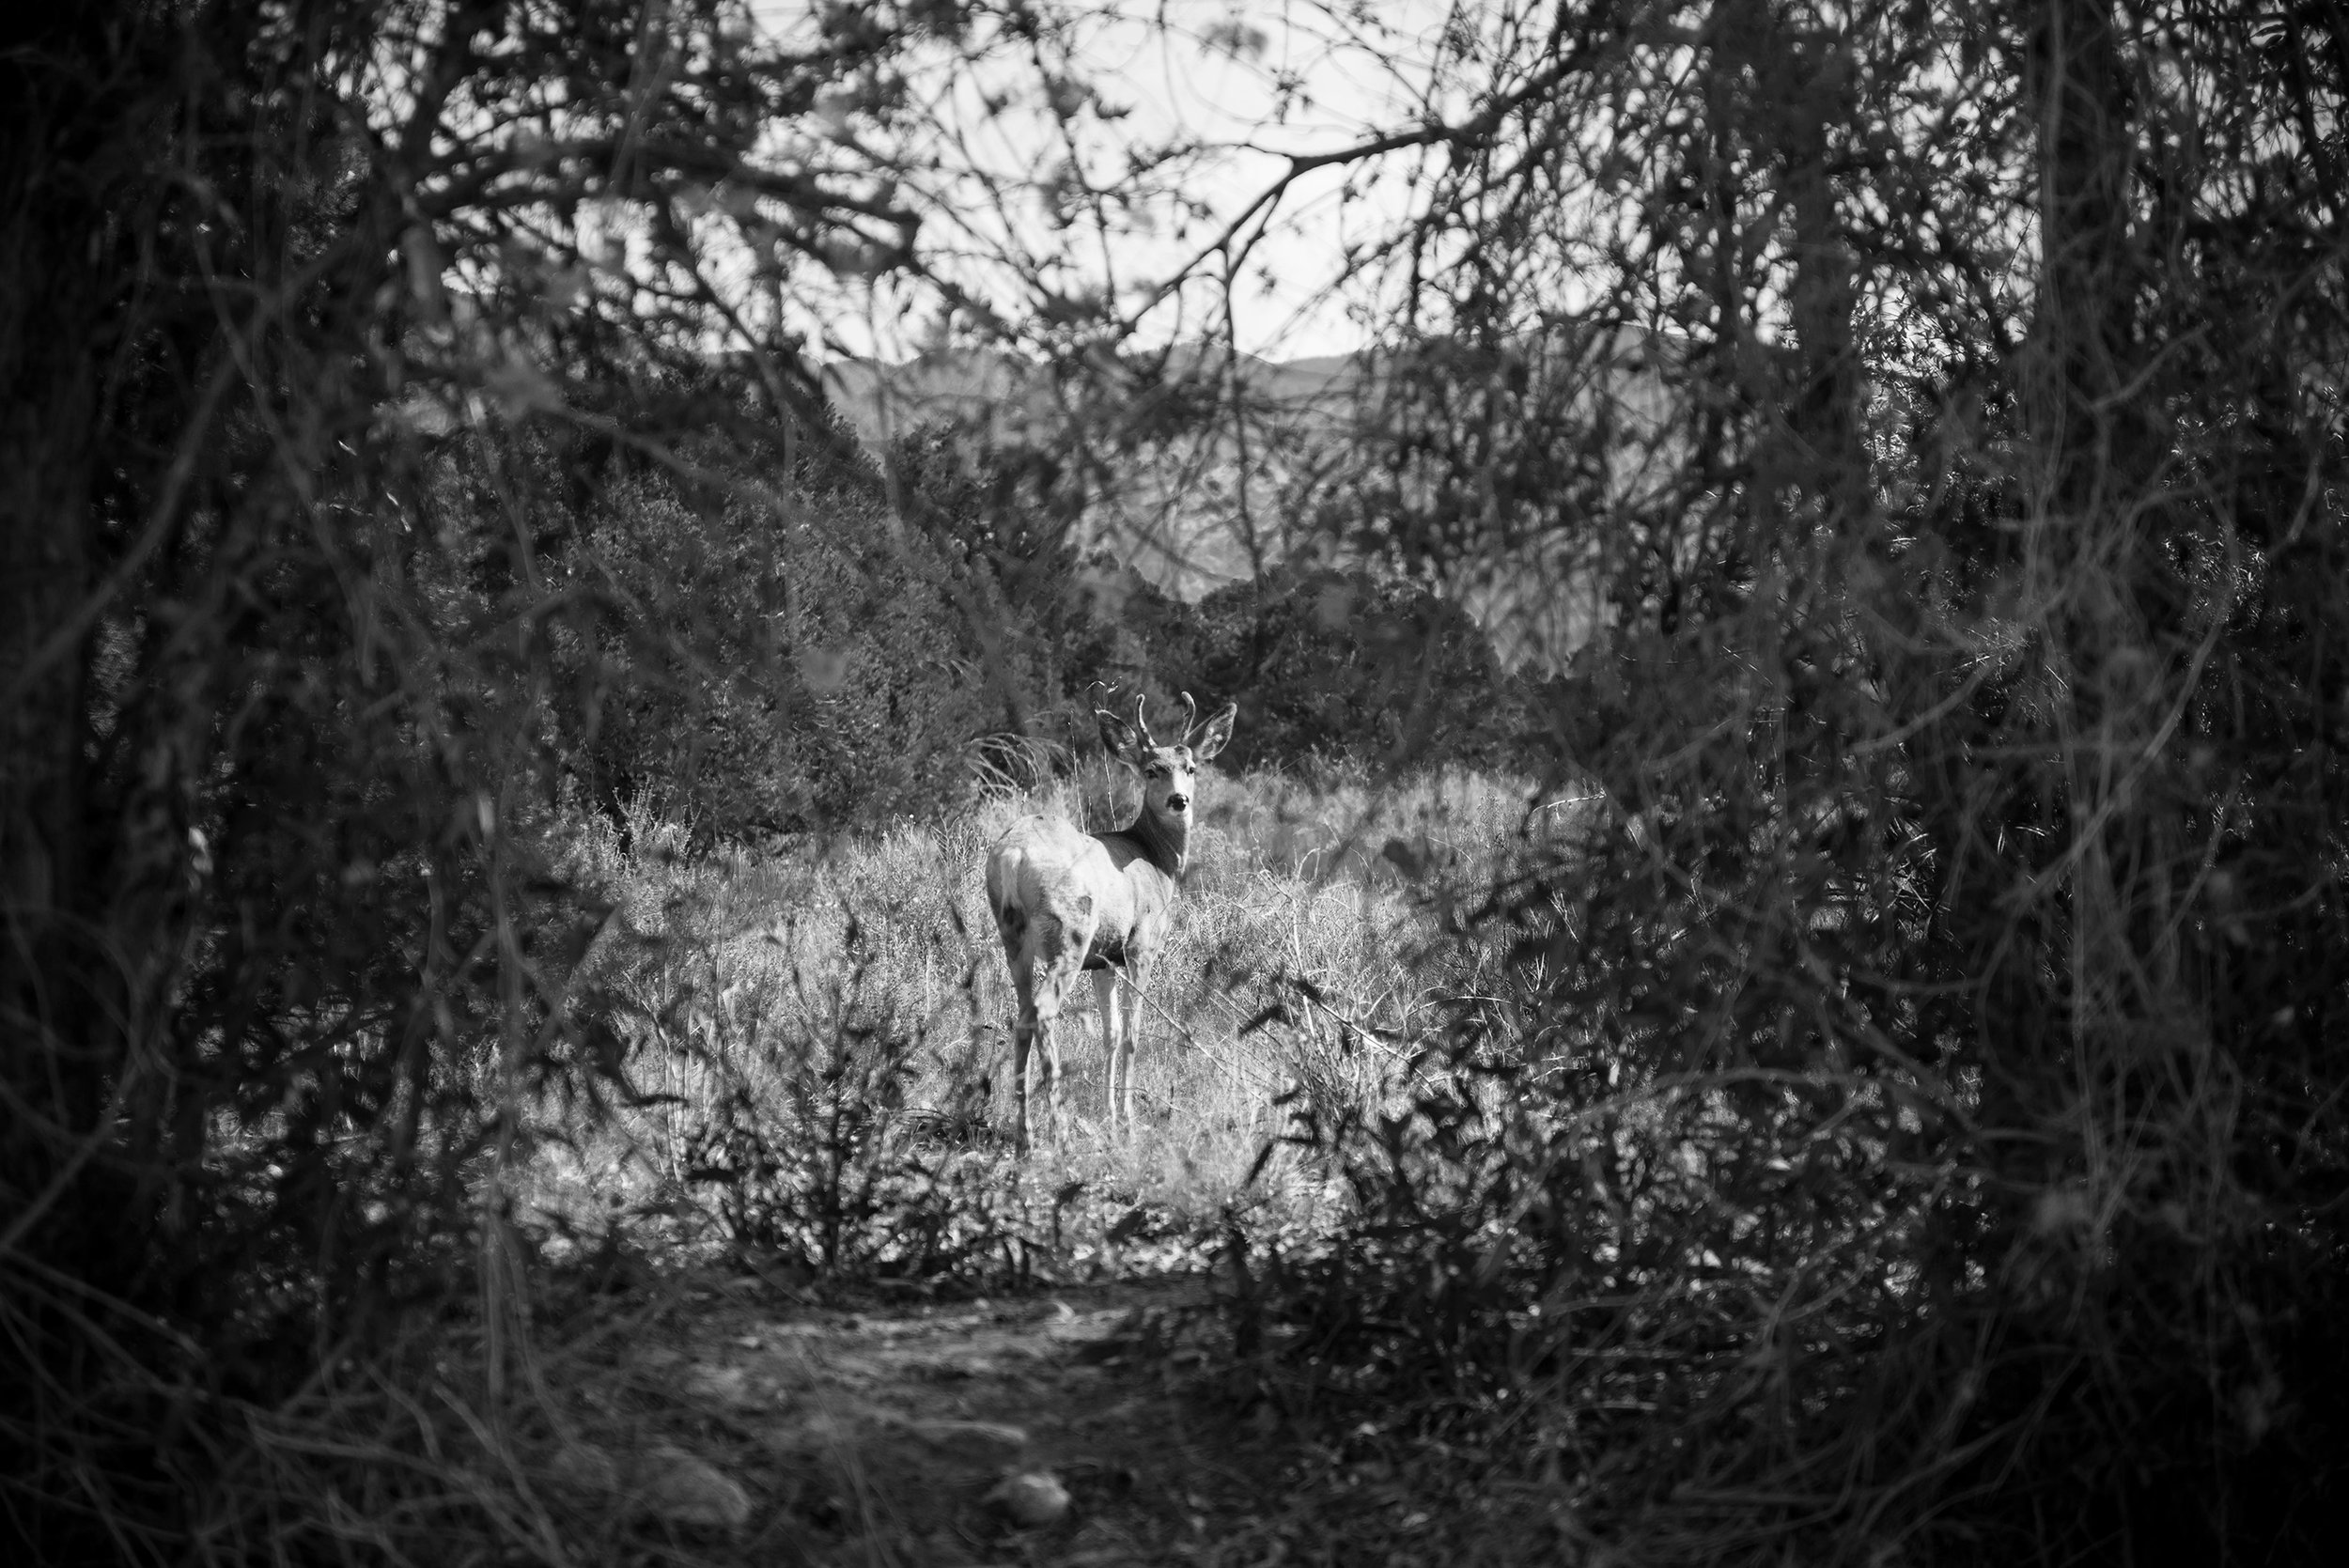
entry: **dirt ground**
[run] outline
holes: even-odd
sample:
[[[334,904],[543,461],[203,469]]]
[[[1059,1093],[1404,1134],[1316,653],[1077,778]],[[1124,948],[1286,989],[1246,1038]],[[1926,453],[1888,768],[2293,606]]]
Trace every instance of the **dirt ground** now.
[[[1267,1410],[1242,1420],[1231,1401],[1199,1396],[1213,1330],[1211,1285],[1202,1278],[1104,1283],[1010,1300],[814,1306],[795,1293],[749,1276],[664,1285],[657,1298],[611,1303],[603,1326],[577,1345],[568,1384],[579,1420],[553,1469],[581,1491],[624,1498],[614,1515],[649,1558],[919,1568],[978,1564],[1260,1563],[1286,1558],[1275,1498],[1289,1452]]]

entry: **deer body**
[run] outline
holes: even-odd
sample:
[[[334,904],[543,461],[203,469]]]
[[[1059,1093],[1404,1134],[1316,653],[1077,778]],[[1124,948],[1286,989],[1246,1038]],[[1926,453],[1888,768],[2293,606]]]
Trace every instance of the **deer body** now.
[[[1236,705],[1168,747],[1152,741],[1138,702],[1133,722],[1097,709],[1106,747],[1143,775],[1143,803],[1135,822],[1122,830],[1095,836],[1055,816],[1031,815],[1011,825],[988,856],[986,877],[989,905],[1003,940],[1018,1002],[1013,1055],[1019,1147],[1029,1140],[1029,1065],[1033,1048],[1043,1047],[1048,1099],[1057,1112],[1062,1066],[1056,1023],[1081,971],[1092,970],[1108,1065],[1109,1123],[1133,1123],[1133,1062],[1138,1017],[1117,991],[1120,973],[1139,996],[1171,924],[1187,858],[1196,767],[1220,752],[1230,734]]]

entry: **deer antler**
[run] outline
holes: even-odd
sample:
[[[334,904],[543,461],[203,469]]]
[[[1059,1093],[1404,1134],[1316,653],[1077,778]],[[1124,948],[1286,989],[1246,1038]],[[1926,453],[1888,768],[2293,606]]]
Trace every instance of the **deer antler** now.
[[[1134,725],[1139,735],[1142,747],[1146,750],[1154,747],[1156,743],[1148,731],[1144,715],[1145,696],[1138,693],[1137,697]]]
[[[1186,717],[1180,744],[1189,745],[1191,733],[1196,727],[1196,705],[1192,695],[1186,691],[1180,694],[1186,709]]]

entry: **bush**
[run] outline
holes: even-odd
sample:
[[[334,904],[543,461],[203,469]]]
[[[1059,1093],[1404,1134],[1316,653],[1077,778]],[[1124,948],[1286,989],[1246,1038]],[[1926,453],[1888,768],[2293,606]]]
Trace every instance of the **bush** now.
[[[954,1097],[972,1112],[958,1119],[910,1112],[907,1090],[927,1065],[918,1024],[891,1016],[882,988],[866,986],[873,959],[852,922],[841,973],[795,978],[787,993],[753,984],[727,994],[684,998],[686,1013],[662,1020],[650,1048],[678,1052],[714,1076],[715,1088],[697,1094],[679,1142],[683,1181],[713,1201],[727,1246],[739,1259],[832,1281],[987,1281],[1003,1268],[1016,1227],[997,1195],[1002,1184],[978,1111],[985,1107],[985,1080],[968,1080]],[[980,1142],[978,1157],[959,1145]]]
[[[567,536],[547,544],[541,570],[595,613],[557,633],[561,689],[595,696],[560,702],[556,745],[589,801],[613,814],[642,792],[692,828],[698,843],[737,842],[886,818],[925,806],[966,770],[966,744],[1000,725],[1005,688],[1034,678],[1022,627],[991,643],[978,633],[987,573],[941,554],[926,533],[904,526],[882,476],[839,422],[809,422],[817,437],[743,415],[740,439],[680,443],[693,477],[614,452]],[[918,493],[899,500],[916,516],[930,506]]]
[[[833,800],[899,784],[881,766],[960,723],[888,701],[928,681],[902,620],[849,638],[877,533],[786,542],[828,593],[790,641],[736,666],[697,662],[676,630],[693,612],[629,574],[659,558],[742,613],[774,579],[738,571],[777,508],[739,493],[797,472],[761,466],[774,441],[820,442],[787,341],[757,339],[749,363],[707,363],[745,323],[708,284],[715,250],[779,292],[818,256],[885,257],[833,196],[863,179],[799,125],[817,98],[958,23],[936,8],[882,24],[847,12],[814,23],[827,42],[806,60],[763,44],[732,5],[591,3],[530,10],[329,3],[68,8],[9,17],[0,47],[0,195],[11,234],[0,274],[0,1555],[27,1561],[222,1559],[350,1545],[348,1496],[385,1504],[362,1533],[392,1558],[399,1488],[239,1494],[256,1448],[333,1447],[340,1390],[379,1349],[402,1377],[441,1363],[413,1345],[437,1312],[475,1315],[480,1405],[500,1406],[528,1315],[509,1181],[547,1107],[592,1118],[616,1082],[612,1036],[576,1028],[570,972],[603,912],[553,862],[546,831],[568,765],[597,790],[632,770],[599,746],[609,713],[688,791],[709,775],[659,722],[672,704],[726,720],[761,703],[734,685],[805,656],[817,686],[862,660],[887,672],[879,710],[808,730]],[[432,1427],[392,1414],[386,1469],[432,1448]],[[701,484],[655,483],[639,458],[721,479],[730,512]],[[599,517],[592,498],[614,471],[629,517]],[[785,809],[717,795],[711,815]]]
[[[1267,1389],[1373,1428],[1489,1444],[1563,1488],[1578,1529],[1641,1560],[2312,1560],[2322,1499],[2349,1484],[2341,1342],[2315,1329],[2349,1306],[2340,1196],[2349,1171],[2345,802],[2333,738],[2349,670],[2349,461],[2333,365],[2349,347],[2339,255],[2314,242],[2326,159],[2305,118],[2312,79],[2200,13],[2064,3],[1984,13],[1955,35],[1887,15],[1866,47],[1741,9],[1700,50],[1662,21],[1571,58],[1505,54],[1507,83],[1558,70],[1579,85],[1531,105],[1493,86],[1494,140],[1440,171],[1425,235],[1467,236],[1456,269],[1410,274],[1421,337],[1379,392],[1352,518],[1407,565],[1532,545],[1606,595],[1608,633],[1575,660],[1549,721],[1611,802],[1613,829],[1482,892],[1517,967],[1423,1041],[1408,1110],[1307,1121],[1298,1136],[1346,1168],[1363,1209],[1357,1234],[1260,1272]],[[1950,132],[1911,143],[1886,130],[1925,101]],[[1645,170],[1637,214],[1617,200],[1627,168]]]
[[[1205,710],[1223,700],[1237,701],[1247,718],[1226,753],[1228,768],[1304,767],[1315,762],[1374,762],[1390,769],[1453,765],[1492,768],[1515,768],[1535,746],[1522,682],[1503,675],[1489,640],[1458,605],[1407,579],[1368,571],[1281,567],[1255,582],[1229,584],[1190,606],[1168,598],[1137,578],[1113,579],[1119,632],[1117,667],[1166,694],[1190,690]]]

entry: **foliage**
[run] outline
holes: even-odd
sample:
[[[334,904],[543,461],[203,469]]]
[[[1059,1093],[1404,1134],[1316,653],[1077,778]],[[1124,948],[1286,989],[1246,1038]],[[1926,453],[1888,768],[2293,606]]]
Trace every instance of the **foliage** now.
[[[852,131],[886,119],[892,60],[959,43],[972,8],[826,8],[783,44],[724,0],[669,5],[210,4],[12,11],[0,37],[0,1088],[9,1104],[0,1156],[0,1516],[13,1559],[184,1556],[193,1518],[259,1415],[450,1302],[481,1313],[488,1389],[504,1388],[522,1311],[506,1181],[538,1106],[589,1118],[608,1100],[611,1040],[569,1028],[568,974],[601,913],[552,868],[543,839],[569,736],[592,747],[603,711],[643,716],[678,668],[673,620],[605,611],[642,586],[588,570],[594,489],[613,466],[708,464],[739,482],[780,427],[806,446],[827,437],[783,315],[790,290],[909,265],[912,212],[879,188]],[[653,513],[669,503],[641,478],[617,494]],[[721,343],[739,352],[714,386],[706,363]]]
[[[1029,642],[1021,627],[986,630],[987,574],[945,557],[898,515],[929,509],[919,492],[893,502],[884,480],[840,425],[811,420],[812,441],[757,422],[737,380],[704,374],[720,407],[738,406],[739,439],[681,438],[663,463],[602,444],[565,458],[597,478],[560,528],[543,531],[537,565],[554,592],[592,609],[556,629],[552,749],[589,802],[617,817],[641,794],[692,825],[700,842],[738,842],[888,817],[923,807],[963,768],[963,743],[1000,724],[1003,682],[1027,683]]]
[[[1259,580],[1217,589],[1193,605],[1170,596],[1133,570],[1099,552],[1060,578],[1062,645],[1072,650],[1058,695],[1080,710],[1093,677],[1166,702],[1188,690],[1204,712],[1223,700],[1237,701],[1247,719],[1223,757],[1226,770],[1356,763],[1381,766],[1399,778],[1420,769],[1454,766],[1497,769],[1519,766],[1543,742],[1526,698],[1531,683],[1502,675],[1490,640],[1456,604],[1392,572],[1278,567]],[[1080,745],[1090,724],[1075,730]]]
[[[698,1105],[681,1135],[685,1183],[709,1191],[730,1247],[741,1256],[832,1280],[879,1277],[921,1281],[964,1274],[984,1281],[1007,1255],[1008,1217],[995,1213],[991,1163],[933,1138],[939,1128],[969,1138],[974,1129],[908,1113],[908,1089],[923,1066],[923,1039],[910,1021],[894,1017],[858,927],[850,922],[843,971],[810,983],[803,976],[780,999],[762,987],[699,1014],[712,1038],[677,1042],[715,1074],[721,1087]],[[966,1085],[949,1102],[968,1100]]]
[[[1190,1058],[1162,1094],[1218,1125],[1068,1179],[1194,1192],[1279,1093],[1298,1137],[1252,1172],[1310,1208],[1334,1172],[1353,1204],[1345,1234],[1244,1261],[1235,1321],[1264,1396],[1368,1444],[1462,1440],[1565,1499],[1570,1545],[1672,1560],[2311,1557],[2349,1463],[2342,1408],[2343,986],[2344,276],[2339,236],[2349,43],[2333,10],[2291,2],[2251,20],[2174,0],[2015,0],[1964,9],[1756,0],[1460,8],[1397,125],[1305,156],[1223,222],[1170,145],[1118,150],[1120,111],[1080,79],[1087,34],[1031,3],[819,6],[767,35],[738,4],[207,3],[12,18],[0,49],[0,1023],[16,1046],[0,1065],[0,1504],[19,1557],[233,1557],[354,1542],[340,1471],[253,1498],[224,1480],[336,1446],[321,1423],[358,1410],[391,1433],[356,1499],[396,1513],[413,1493],[374,1483],[440,1441],[407,1399],[337,1391],[433,1367],[436,1313],[476,1339],[480,1407],[498,1420],[526,1324],[517,1187],[530,1163],[637,1115],[646,1035],[694,1019],[726,1068],[679,1140],[741,1240],[834,1268],[964,1268],[1003,1211],[892,1118],[913,1029],[887,1007],[620,1008],[593,978],[615,891],[574,863],[575,813],[657,800],[708,841],[867,822],[926,803],[974,741],[995,783],[1026,783],[1095,675],[1242,703],[1244,756],[1534,757],[1604,788],[1610,817],[1529,831],[1445,883],[1440,825],[1378,819],[1385,856],[1248,795],[1208,831],[1252,846],[1196,874],[1209,925],[1168,966]],[[1320,373],[1275,462],[1244,427],[1237,346],[1176,356],[1202,373],[1116,394],[1119,334],[1245,274],[1291,188],[1400,165],[1411,197],[1345,261],[1386,318],[1360,372]],[[943,339],[1005,334],[1055,361],[1019,420],[1060,428],[980,449],[923,430],[869,461],[825,413],[800,336],[917,280]],[[1187,608],[1071,546],[1156,442],[1181,462],[1133,482],[1237,508],[1252,552],[1307,519],[1342,570],[1279,573]],[[1174,275],[1093,281],[956,207],[977,190],[1097,238],[1222,221]],[[963,180],[928,116],[977,81],[991,119],[1019,93],[1066,156]],[[875,856],[935,930],[956,929],[981,818],[1008,797]],[[1563,629],[1546,686],[1507,688],[1456,608],[1470,583]],[[867,973],[973,1005],[927,952],[894,949]],[[827,872],[810,860],[767,891],[805,916]],[[1390,983],[1378,960],[1413,939],[1427,967]],[[1102,1256],[1157,1222],[1098,1226]]]
[[[1111,607],[1097,591],[1098,567],[1081,564],[1071,537],[1070,476],[1050,447],[995,440],[953,422],[930,422],[908,431],[887,448],[881,464],[909,520],[968,580],[976,619],[988,628],[987,656],[1000,675],[1003,723],[1019,730],[1106,673],[1111,655]]]
[[[1070,1020],[1065,1118],[1023,1164],[1013,1156],[1008,1120],[1010,976],[984,907],[984,852],[1012,820],[1038,809],[1097,822],[1116,817],[1115,791],[1133,784],[1101,769],[884,828],[849,831],[777,854],[692,849],[683,827],[640,810],[625,832],[598,816],[574,823],[565,872],[601,893],[614,913],[574,991],[576,1009],[628,1044],[628,1105],[534,1160],[526,1207],[571,1235],[593,1236],[606,1212],[633,1217],[703,1255],[713,1241],[743,1262],[830,1281],[917,1281],[926,1257],[935,1284],[1079,1278],[1113,1261],[1191,1258],[1187,1240],[1248,1213],[1250,1229],[1304,1231],[1320,1223],[1319,1178],[1280,1157],[1257,1166],[1283,1084],[1309,1080],[1334,1101],[1376,1090],[1384,1046],[1347,1056],[1325,1028],[1276,1052],[1250,1023],[1283,971],[1314,979],[1327,1007],[1368,1029],[1393,1030],[1420,1002],[1384,955],[1435,934],[1435,918],[1374,848],[1387,833],[1414,831],[1455,845],[1464,865],[1487,868],[1514,852],[1525,795],[1521,781],[1454,774],[1406,789],[1316,789],[1278,773],[1217,779],[1205,793],[1181,919],[1149,988],[1140,1064],[1141,1133],[1112,1143],[1099,1137],[1101,1059],[1085,1019]]]
[[[1348,1162],[1365,1214],[1359,1235],[1279,1269],[1263,1312],[1292,1329],[1272,1386],[1397,1401],[1404,1424],[1518,1432],[1602,1537],[1655,1560],[2193,1555],[2228,1561],[2314,1556],[2322,1529],[2293,1498],[2338,1495],[2349,1467],[2339,1344],[2316,1329],[2341,1311],[2343,914],[2336,723],[2342,643],[2344,272],[2332,244],[2343,56],[2310,49],[2330,24],[2291,9],[2253,27],[2199,8],[2052,0],[1956,12],[1749,3],[1583,9],[1553,28],[1514,6],[1465,22],[1439,68],[1469,111],[1427,133],[1429,210],[1389,247],[1415,334],[1363,425],[1376,454],[1322,497],[1360,541],[1439,570],[1484,551],[1549,566],[1561,596],[1596,584],[1611,629],[1574,660],[1554,722],[1616,806],[1618,829],[1492,893],[1519,970],[1425,1044],[1412,1114],[1309,1120],[1300,1136]]]
[[[1221,588],[1197,605],[1200,649],[1191,677],[1202,691],[1237,700],[1251,719],[1244,743],[1237,731],[1231,767],[1303,762],[1314,757],[1372,759],[1390,768],[1450,764],[1494,768],[1515,763],[1523,717],[1511,711],[1508,688],[1486,635],[1457,606],[1423,585],[1384,572],[1282,569],[1257,582]]]

